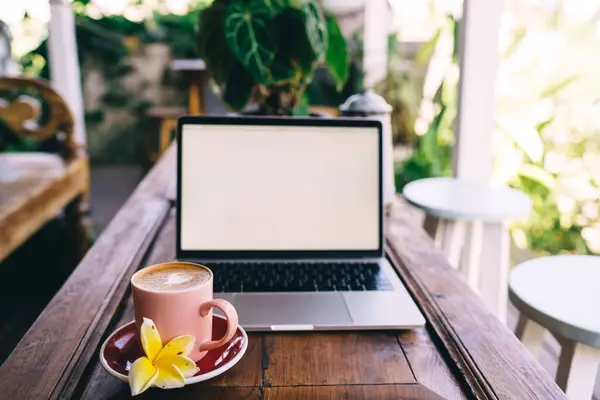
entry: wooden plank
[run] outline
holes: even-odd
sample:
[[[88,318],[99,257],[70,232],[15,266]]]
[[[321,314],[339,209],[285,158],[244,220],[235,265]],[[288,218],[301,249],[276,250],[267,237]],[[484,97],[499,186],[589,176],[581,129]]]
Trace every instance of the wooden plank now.
[[[359,385],[337,386],[311,386],[264,388],[264,400],[318,399],[321,400],[360,400],[367,399],[372,400],[383,399],[442,400],[444,399],[423,386],[414,384],[393,385]]]
[[[174,208],[172,208],[167,219],[166,220],[161,231],[157,237],[153,245],[149,255],[144,265],[140,266],[142,268],[146,266],[175,260],[176,256],[176,212]]]
[[[265,361],[264,370],[265,386],[314,385],[415,383],[415,379],[395,335],[391,333],[346,333],[270,334],[264,336],[265,345],[264,354]]]
[[[77,381],[95,352],[96,348],[128,286],[128,277],[141,263],[156,233],[163,222],[171,205],[165,196],[168,184],[175,176],[174,149],[171,148],[156,168],[146,177],[73,273],[0,368],[0,386],[5,397],[12,398],[58,397],[69,382]]]
[[[545,371],[529,354],[511,332],[485,308],[481,300],[468,286],[456,270],[450,267],[443,254],[434,248],[432,243],[423,230],[407,219],[400,203],[396,201],[387,225],[387,250],[392,262],[425,315],[439,348],[445,350],[455,372],[464,379],[469,397],[484,399],[565,399],[564,395]]]
[[[181,388],[168,390],[164,390],[156,388],[151,388],[147,391],[135,397],[135,399],[146,400],[197,400],[201,399],[212,400],[261,400],[260,389],[258,388],[209,387],[200,383]],[[129,387],[126,383],[118,382],[118,385],[113,386],[112,391],[99,393],[95,396],[89,397],[96,400],[101,399],[119,400],[131,399]]]
[[[466,399],[459,382],[450,369],[440,354],[440,352],[432,341],[426,329],[422,328],[401,333],[398,337],[399,342],[410,364],[412,371],[415,376],[418,383],[426,387],[439,394],[446,399]]]

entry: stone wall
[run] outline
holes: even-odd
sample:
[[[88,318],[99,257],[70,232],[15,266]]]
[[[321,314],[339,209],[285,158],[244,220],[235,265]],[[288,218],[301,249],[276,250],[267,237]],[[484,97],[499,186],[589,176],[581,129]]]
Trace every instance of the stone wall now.
[[[145,140],[150,133],[148,122],[145,117],[145,112],[149,107],[157,105],[170,106],[185,106],[187,98],[185,82],[168,69],[171,59],[170,48],[163,44],[147,44],[137,54],[133,54],[127,62],[131,67],[131,71],[123,76],[107,78],[105,71],[110,60],[93,60],[82,66],[82,74],[84,82],[84,100],[86,112],[86,123],[88,148],[93,163],[138,163],[143,156]]]

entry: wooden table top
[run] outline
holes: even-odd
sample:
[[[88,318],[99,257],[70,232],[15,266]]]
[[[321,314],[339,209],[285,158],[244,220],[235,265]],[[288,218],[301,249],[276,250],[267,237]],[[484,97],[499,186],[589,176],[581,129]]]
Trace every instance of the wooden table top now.
[[[428,321],[426,328],[407,331],[312,333],[250,333],[248,352],[236,366],[218,378],[172,391],[150,389],[141,398],[272,399],[386,399],[391,398],[414,399],[565,399],[562,393],[543,369],[525,350],[511,332],[488,312],[481,301],[435,248],[422,229],[405,218],[404,206],[398,201],[387,223],[387,246],[388,256],[421,308]],[[0,392],[3,398],[43,398],[112,399],[129,397],[129,388],[103,371],[98,360],[99,348],[104,338],[117,327],[134,318],[128,278],[140,267],[173,259],[175,255],[175,220],[172,193],[175,176],[176,151],[173,145],[157,165],[142,182],[0,369]]]

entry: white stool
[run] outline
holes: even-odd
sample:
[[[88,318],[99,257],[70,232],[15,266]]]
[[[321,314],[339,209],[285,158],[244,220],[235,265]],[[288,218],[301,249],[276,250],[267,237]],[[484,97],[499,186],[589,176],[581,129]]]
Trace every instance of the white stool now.
[[[409,183],[404,187],[403,194],[407,201],[426,213],[424,227],[447,256],[451,265],[459,269],[472,288],[480,292],[484,301],[503,322],[506,317],[508,264],[510,243],[506,229],[502,226],[505,220],[527,216],[531,208],[531,200],[523,192],[507,187],[495,188],[485,184],[476,183],[450,178],[428,178]],[[500,256],[485,262],[484,266],[486,270],[482,273],[480,269],[484,227],[486,223],[496,224],[501,234],[501,238],[495,246],[499,247]]]
[[[536,357],[542,344],[542,336],[545,328],[562,344],[556,381],[560,388],[566,392],[568,398],[572,400],[588,400],[592,397],[597,370],[600,360],[600,257],[592,256],[565,256],[544,257],[521,263],[511,272],[509,280],[509,295],[512,302],[521,313],[518,324],[516,334],[531,353]]]

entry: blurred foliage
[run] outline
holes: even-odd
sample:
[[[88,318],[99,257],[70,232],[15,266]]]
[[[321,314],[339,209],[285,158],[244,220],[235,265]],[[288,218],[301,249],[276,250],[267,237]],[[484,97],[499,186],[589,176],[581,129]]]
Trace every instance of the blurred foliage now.
[[[348,77],[348,53],[346,43],[335,17],[325,15],[319,2],[315,0],[294,1],[238,0],[216,0],[200,12],[198,23],[198,55],[205,61],[212,80],[220,87],[221,97],[230,109],[242,112],[250,103],[258,106],[258,113],[269,115],[291,115],[299,112],[296,108],[307,85],[311,81],[318,67],[323,66],[327,68],[338,90],[343,89]]]
[[[304,93],[306,98],[305,101],[311,105],[332,107],[337,108],[350,96],[359,92],[363,89],[363,81],[362,60],[363,56],[362,49],[362,31],[357,31],[351,37],[346,39],[349,56],[349,73],[348,78],[342,89],[339,91],[335,80],[327,68],[318,68],[311,82],[308,84]]]
[[[452,144],[454,140],[454,124],[457,108],[457,88],[458,82],[457,67],[457,43],[458,21],[452,17],[448,17],[445,26],[440,27],[430,40],[421,46],[415,57],[415,61],[419,64],[428,63],[435,53],[435,49],[441,36],[448,33],[453,39],[453,48],[452,59],[441,75],[441,80],[435,93],[429,102],[425,99],[427,109],[431,110],[431,116],[426,131],[421,135],[414,138],[412,154],[403,162],[395,168],[395,181],[397,190],[401,191],[406,184],[412,181],[429,177],[448,176],[452,174]],[[406,101],[407,96],[401,92],[390,100],[399,111],[395,112],[405,119],[413,118],[409,110],[415,107]],[[395,126],[395,130],[403,129],[407,125],[407,120],[403,120]],[[390,73],[393,78],[398,72],[392,68]],[[405,83],[398,85],[401,91]],[[407,114],[411,117],[402,116]]]
[[[511,234],[518,247],[531,249],[535,254],[588,253],[600,253],[600,119],[600,73],[596,68],[598,57],[593,50],[599,44],[593,27],[581,21],[569,22],[567,18],[544,20],[543,13],[538,10],[535,22],[511,20],[514,24],[501,32],[501,47],[503,54],[498,73],[497,127],[494,133],[494,182],[509,185],[525,192],[533,200],[533,209],[528,219],[511,222]],[[436,32],[430,41],[422,46],[416,61],[426,62],[434,52],[438,40],[451,32],[454,38],[453,60],[436,94],[421,112],[430,117],[425,133],[416,140],[413,153],[396,170],[396,185],[400,191],[404,184],[413,180],[451,174],[451,148],[457,100],[456,95],[456,53],[457,25],[455,20],[450,28],[446,26]]]
[[[75,26],[82,82],[87,78],[90,71],[101,72],[106,90],[99,100],[99,105],[92,109],[86,108],[85,113],[91,155],[93,161],[128,162],[136,161],[143,156],[140,152],[145,142],[144,132],[148,131],[146,111],[154,105],[163,104],[159,98],[148,101],[142,93],[148,82],[142,82],[135,90],[125,83],[135,71],[131,56],[142,55],[146,45],[157,43],[169,45],[172,58],[196,58],[196,26],[199,10],[206,5],[206,1],[197,1],[192,4],[187,13],[179,14],[166,13],[155,4],[136,0],[127,2],[129,12],[122,15],[100,14],[90,0],[76,0],[72,4],[75,15]],[[22,57],[20,62],[24,75],[49,79],[50,73],[47,61],[47,40],[44,38],[37,47]],[[175,77],[167,69],[163,77],[164,82],[180,91],[183,99],[188,85],[180,76]],[[126,110],[128,119],[127,123],[112,127],[103,125],[108,114],[120,113]],[[112,131],[110,135],[104,133],[108,130]]]
[[[600,86],[599,76],[584,72],[587,67],[585,63],[575,66],[568,66],[566,53],[572,53],[573,48],[588,49],[595,40],[581,25],[576,27],[563,25],[556,31],[555,20],[543,31],[529,29],[525,24],[514,27],[504,48],[503,60],[499,70],[499,94],[497,118],[495,180],[524,191],[533,200],[533,210],[527,220],[514,222],[511,227],[512,236],[518,246],[540,254],[578,253],[578,254],[600,253],[600,132],[598,124],[597,92],[592,88]],[[509,81],[514,89],[509,90],[501,85]],[[586,53],[578,53],[580,57],[586,57]]]
[[[168,43],[170,47],[174,58],[196,58],[195,27],[198,10],[192,10],[187,14],[183,15],[152,13],[148,19],[139,22],[131,20],[122,15],[106,15],[99,18],[92,18],[87,13],[87,8],[83,5],[73,8],[78,11],[75,16],[77,44],[81,66],[92,60],[103,60],[106,65],[104,70],[105,76],[116,77],[125,75],[132,70],[128,62],[129,55],[140,50],[143,44],[154,43]],[[38,47],[22,57],[21,64],[25,75],[49,78],[49,73],[47,59],[47,39],[44,39]],[[87,0],[79,3],[88,4]]]
[[[392,131],[392,139],[394,144],[408,144],[415,140],[414,124],[419,101],[422,96],[422,89],[421,68],[428,60],[423,63],[411,61],[403,43],[398,39],[397,34],[391,34],[388,39],[388,61],[386,77],[376,85],[375,91],[386,99],[392,107],[391,117]]]

